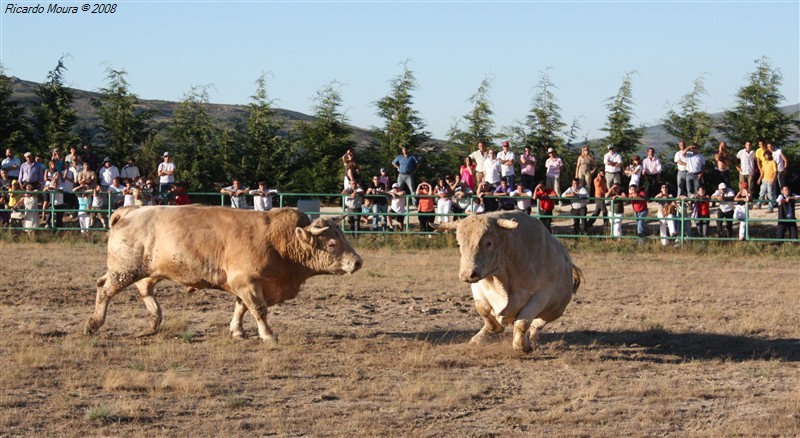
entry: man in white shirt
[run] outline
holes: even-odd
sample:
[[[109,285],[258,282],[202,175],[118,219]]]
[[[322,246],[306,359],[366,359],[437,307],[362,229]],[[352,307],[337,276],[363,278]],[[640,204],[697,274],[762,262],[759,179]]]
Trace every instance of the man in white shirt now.
[[[164,194],[170,190],[175,181],[175,176],[176,168],[175,164],[171,162],[171,154],[168,152],[164,152],[163,157],[163,162],[158,165],[157,174],[159,178],[159,193]]]
[[[616,184],[621,185],[622,159],[621,155],[616,151],[614,145],[608,145],[608,151],[603,157],[605,176],[608,188]]]
[[[733,217],[735,192],[724,183],[719,183],[718,190],[713,193],[711,197],[713,199],[719,201],[717,228],[718,233],[720,237],[733,237]]]
[[[483,167],[483,177],[484,181],[490,184],[494,188],[499,182],[501,178],[501,166],[499,161],[495,157],[495,153],[493,150],[489,150],[487,156],[484,160]]]
[[[514,167],[515,156],[514,152],[510,150],[510,146],[508,141],[504,141],[502,144],[502,150],[497,154],[497,158],[501,165],[501,177],[506,180],[506,181],[510,187],[514,187],[515,172]]]
[[[564,197],[571,198],[571,206],[570,215],[573,216],[573,226],[574,234],[585,233],[587,229],[587,211],[588,197],[589,195],[587,189],[581,185],[583,181],[579,178],[573,178],[571,187],[566,190],[563,194]]]
[[[510,194],[516,201],[516,210],[524,211],[526,214],[530,215],[531,212],[532,198],[533,195],[530,189],[525,188],[521,183],[516,186],[516,190],[515,190]]]
[[[479,142],[477,146],[478,149],[472,152],[469,156],[473,161],[475,165],[476,172],[475,179],[476,179],[475,184],[476,188],[484,179],[484,174],[483,170],[484,166],[484,162],[488,154],[486,150],[485,146],[483,142]]]
[[[273,207],[273,196],[279,192],[274,189],[267,189],[266,182],[258,182],[258,188],[256,189],[250,190],[249,194],[253,196],[254,211],[270,211]]]
[[[739,165],[735,167],[739,173],[739,183],[744,182],[748,184],[748,190],[753,190],[755,182],[755,151],[752,150],[752,142],[746,141],[743,149],[738,152],[736,156],[739,161]]]
[[[693,144],[684,150],[684,154],[680,158],[678,163],[684,165],[686,169],[686,178],[687,192],[693,196],[696,195],[702,181],[702,178],[705,165],[705,158],[702,154],[698,152],[696,144]]]
[[[10,148],[5,151],[7,157],[3,159],[1,165],[2,169],[7,171],[8,178],[12,180],[19,178],[19,170],[21,166],[21,160],[17,157],[15,157],[13,152]]]
[[[118,168],[111,163],[111,160],[108,156],[103,159],[104,162],[103,167],[99,170],[98,175],[98,183],[103,187],[104,191],[108,191],[108,189],[112,184],[114,178],[118,178],[120,176]]]
[[[681,160],[684,155],[686,147],[684,141],[679,141],[678,145],[679,149],[674,156],[674,161],[677,167],[677,197],[686,196],[688,192],[687,187],[687,173],[685,164],[681,163]]]
[[[135,183],[137,179],[141,176],[138,168],[135,164],[134,158],[129,158],[128,163],[124,166],[120,172],[120,177],[122,182],[125,183],[129,181]]]
[[[776,147],[771,143],[767,143],[768,150],[772,152],[773,156],[773,160],[776,162],[777,170],[776,187],[775,185],[774,192],[779,193],[782,187],[786,184],[785,180],[788,168],[788,160],[785,154],[783,154],[782,149]]]

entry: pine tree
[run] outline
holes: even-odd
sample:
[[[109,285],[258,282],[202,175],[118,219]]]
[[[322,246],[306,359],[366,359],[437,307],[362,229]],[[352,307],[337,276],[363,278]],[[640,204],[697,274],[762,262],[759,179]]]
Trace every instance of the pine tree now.
[[[0,149],[11,148],[17,150],[25,146],[29,138],[29,128],[27,122],[24,117],[24,108],[16,101],[12,100],[13,91],[11,78],[5,75],[5,67],[0,63]]]
[[[725,134],[727,139],[735,144],[740,145],[747,141],[755,142],[759,139],[764,139],[780,146],[797,139],[797,130],[800,126],[797,120],[800,113],[786,114],[779,109],[778,105],[786,99],[779,90],[782,83],[782,75],[778,70],[773,68],[768,58],[764,57],[754,61],[757,69],[749,75],[749,82],[737,92],[734,107],[724,112],[722,121],[718,128]]]
[[[185,94],[173,117],[170,132],[172,143],[175,149],[173,159],[177,169],[177,180],[186,182],[190,191],[213,190],[219,185],[230,181],[225,181],[221,166],[221,158],[218,147],[219,137],[219,130],[209,115],[206,108],[208,101],[208,86],[193,86],[190,91]]]
[[[105,154],[110,156],[113,162],[121,164],[126,162],[141,146],[144,141],[151,133],[150,123],[156,111],[142,106],[137,95],[130,92],[129,85],[126,79],[127,72],[123,69],[117,70],[107,67],[106,87],[99,89],[100,96],[91,100],[92,105],[98,109],[98,114],[101,122],[99,127],[104,131],[105,145]]]
[[[527,117],[527,123],[528,133],[525,145],[531,147],[533,151],[543,152],[552,147],[560,153],[563,149],[564,143],[561,131],[566,127],[561,118],[561,110],[554,92],[555,86],[550,79],[549,68],[542,72],[536,87],[537,91],[532,101],[532,107]]]
[[[460,163],[463,158],[476,149],[477,143],[482,142],[487,145],[491,144],[495,137],[492,105],[488,95],[492,84],[491,78],[485,77],[477,90],[468,100],[473,106],[471,111],[451,126],[448,135],[448,140],[451,144],[451,153],[456,163]],[[466,127],[462,128],[465,123]]]
[[[604,140],[607,145],[614,145],[621,154],[631,153],[635,152],[644,133],[644,128],[635,128],[632,123],[633,115],[633,104],[632,81],[631,77],[634,72],[628,72],[624,77],[623,82],[616,95],[608,98],[606,106],[609,111],[609,116],[606,125],[602,130],[607,132],[608,136]]]
[[[380,165],[387,166],[400,152],[404,146],[412,153],[418,153],[417,149],[429,139],[430,135],[425,129],[425,125],[417,111],[413,109],[413,92],[417,87],[417,82],[413,73],[404,62],[402,73],[391,81],[391,90],[390,94],[382,98],[375,103],[378,109],[377,113],[385,122],[383,128],[373,130],[377,143],[376,153],[374,157]]]
[[[65,149],[78,143],[80,137],[72,130],[78,119],[75,109],[71,107],[75,93],[65,86],[63,80],[66,69],[63,55],[58,61],[57,66],[48,73],[47,81],[37,86],[36,93],[40,100],[40,104],[34,109],[35,121],[35,133],[37,140],[36,152],[41,152],[59,146]]]
[[[348,150],[355,147],[354,137],[346,116],[341,111],[342,99],[340,91],[341,85],[334,81],[317,91],[313,107],[314,121],[301,123],[297,128],[294,148],[296,165],[292,166],[294,170],[291,180],[288,185],[290,189],[316,193],[339,193],[342,189],[341,184],[343,173],[340,157]],[[356,155],[357,160],[363,168],[359,155]]]
[[[678,104],[679,110],[670,109],[662,122],[663,128],[671,135],[687,144],[696,144],[704,153],[709,154],[714,138],[710,135],[713,128],[713,121],[710,115],[701,109],[701,96],[707,94],[704,85],[703,76],[695,80],[693,90],[682,97]]]

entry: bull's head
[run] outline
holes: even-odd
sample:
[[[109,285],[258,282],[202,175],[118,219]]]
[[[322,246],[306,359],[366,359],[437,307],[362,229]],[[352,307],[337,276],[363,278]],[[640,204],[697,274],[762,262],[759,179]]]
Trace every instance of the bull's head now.
[[[363,260],[351,246],[339,228],[333,220],[317,219],[306,227],[296,227],[295,234],[304,251],[305,262],[308,267],[318,272],[341,275],[346,273],[351,274],[362,268]]]
[[[472,216],[458,223],[457,230],[457,239],[461,255],[459,274],[461,280],[470,283],[475,283],[496,273],[500,267],[500,255],[502,251],[502,246],[506,239],[509,232],[517,228],[518,224],[515,220],[500,218],[492,218],[485,216]]]

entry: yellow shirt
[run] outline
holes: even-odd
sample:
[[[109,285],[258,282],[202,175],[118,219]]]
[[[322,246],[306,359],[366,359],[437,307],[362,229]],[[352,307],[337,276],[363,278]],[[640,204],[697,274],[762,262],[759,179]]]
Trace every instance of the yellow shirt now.
[[[774,182],[776,177],[777,171],[777,165],[774,160],[771,160],[762,162],[762,175],[763,181]]]
[[[755,152],[755,156],[758,163],[762,166],[763,166],[765,160],[764,155],[765,151],[767,150],[761,148],[757,148]]]

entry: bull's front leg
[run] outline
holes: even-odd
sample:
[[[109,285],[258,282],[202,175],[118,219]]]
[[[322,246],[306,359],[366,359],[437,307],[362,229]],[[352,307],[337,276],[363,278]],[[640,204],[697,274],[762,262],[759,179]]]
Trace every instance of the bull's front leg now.
[[[534,321],[535,329],[531,331],[531,336],[529,336],[528,330],[531,326],[531,321],[543,311],[546,306],[548,294],[541,293],[533,296],[518,314],[514,324],[514,332],[512,344],[513,349],[518,352],[529,353],[532,349],[532,344],[531,342],[536,335],[536,331],[543,325],[541,320]]]
[[[261,285],[256,279],[248,277],[239,277],[232,280],[230,283],[236,295],[241,299],[243,303],[253,316],[256,321],[260,338],[266,343],[272,344],[277,343],[277,337],[272,331],[267,322],[268,306],[262,295],[262,289]],[[233,327],[234,321],[231,324]]]
[[[498,334],[503,332],[504,328],[497,320],[492,313],[492,309],[488,302],[481,298],[475,298],[475,306],[477,311],[482,318],[484,323],[484,325],[478,333],[471,338],[470,344],[481,344],[487,342],[490,338],[492,334]]]

